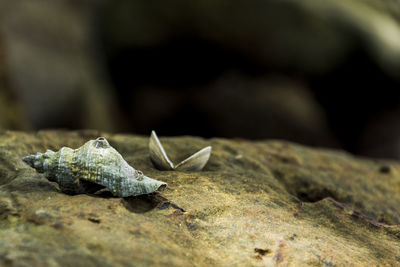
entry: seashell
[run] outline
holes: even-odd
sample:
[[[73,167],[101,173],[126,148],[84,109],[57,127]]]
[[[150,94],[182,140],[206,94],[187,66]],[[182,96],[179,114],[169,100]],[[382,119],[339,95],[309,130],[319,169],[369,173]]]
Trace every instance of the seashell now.
[[[59,184],[61,190],[66,193],[74,194],[95,192],[100,189],[106,187],[113,195],[121,197],[133,196],[152,193],[157,190],[163,190],[168,184],[155,180],[146,176],[140,171],[136,170],[128,164],[118,152],[111,146],[105,138],[100,137],[95,140],[90,140],[78,149],[73,149],[66,147],[61,148],[58,152],[48,150],[44,153],[39,153],[22,157],[24,161],[40,173],[44,173],[46,178]]]
[[[152,162],[157,169],[164,170],[170,170],[193,171],[201,171],[206,164],[210,156],[211,152],[211,146],[208,146],[202,149],[181,162],[175,166],[170,160],[167,155],[164,149],[155,132],[156,131],[152,131],[149,144],[150,156]]]

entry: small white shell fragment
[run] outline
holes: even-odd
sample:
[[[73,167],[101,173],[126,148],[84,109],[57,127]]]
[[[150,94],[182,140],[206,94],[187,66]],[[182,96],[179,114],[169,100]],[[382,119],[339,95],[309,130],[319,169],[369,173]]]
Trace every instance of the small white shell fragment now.
[[[42,209],[37,210],[35,211],[35,215],[45,214],[46,212],[46,210]]]
[[[149,144],[150,156],[152,162],[157,169],[162,170],[168,170],[191,171],[201,171],[204,167],[208,161],[210,156],[212,147],[208,146],[202,149],[184,160],[175,166],[172,162],[168,157],[164,149],[155,132],[156,131],[152,131],[150,138]]]

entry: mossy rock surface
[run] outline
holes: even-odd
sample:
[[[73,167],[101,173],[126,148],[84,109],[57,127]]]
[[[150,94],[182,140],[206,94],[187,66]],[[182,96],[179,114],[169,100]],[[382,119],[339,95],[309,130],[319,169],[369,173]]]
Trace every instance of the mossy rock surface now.
[[[193,137],[160,138],[172,161],[177,162],[207,145],[212,145],[213,149],[210,161],[202,172],[159,171],[154,168],[149,160],[148,137],[102,133],[94,131],[43,131],[38,133],[0,132],[0,266],[7,266],[194,266],[395,266],[400,264],[400,164],[393,162],[358,158],[343,152],[310,148],[283,141],[254,142],[238,139],[231,140],[214,138],[209,140]],[[148,176],[168,183],[167,190],[157,194],[127,198],[116,198],[105,193],[98,195],[69,195],[61,193],[56,185],[22,162],[21,156],[49,149],[57,150],[64,146],[75,148],[99,136],[105,136],[130,164]]]

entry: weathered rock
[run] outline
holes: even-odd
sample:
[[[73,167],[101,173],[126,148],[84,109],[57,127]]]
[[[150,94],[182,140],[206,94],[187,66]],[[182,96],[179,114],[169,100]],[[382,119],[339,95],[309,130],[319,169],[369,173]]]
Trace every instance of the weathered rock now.
[[[125,135],[113,135],[91,131],[68,132],[58,131],[45,131],[34,134],[15,132],[0,133],[0,241],[0,265],[13,266],[53,266],[57,265],[92,266],[145,266],[152,265],[185,266],[264,266],[302,266],[307,265],[320,266],[357,266],[400,265],[400,163],[355,158],[343,152],[312,149],[282,141],[249,142],[245,140],[203,139],[191,137],[160,138],[172,161],[179,161],[178,155],[184,157],[207,145],[213,145],[213,150],[209,163],[202,172],[157,171],[151,164],[148,153],[148,137]],[[47,149],[57,150],[62,146],[76,147],[100,135],[105,136],[132,166],[142,170],[145,174],[168,183],[169,187],[160,194],[131,198],[116,198],[109,195],[67,195],[60,192],[56,186],[22,162],[21,156]]]

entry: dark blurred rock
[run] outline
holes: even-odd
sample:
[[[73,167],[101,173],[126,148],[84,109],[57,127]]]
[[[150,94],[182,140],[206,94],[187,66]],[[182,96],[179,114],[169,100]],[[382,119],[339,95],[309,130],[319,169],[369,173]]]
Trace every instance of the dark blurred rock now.
[[[21,105],[16,96],[9,86],[9,79],[6,59],[7,57],[6,53],[3,46],[4,44],[1,34],[0,35],[0,129],[13,129],[28,130],[30,127],[29,123],[22,111]]]
[[[364,134],[363,130],[375,115],[400,106],[399,78],[400,46],[400,1],[351,1],[344,4],[337,1],[328,1],[321,4],[311,1],[204,1],[195,3],[177,0],[166,2],[154,0],[150,1],[131,1],[119,0],[111,4],[104,17],[104,37],[109,66],[114,82],[122,95],[132,95],[121,102],[124,109],[132,114],[136,132],[147,133],[152,128],[161,128],[164,134],[195,133],[206,136],[279,137],[306,143],[330,146],[335,143],[350,151],[357,153],[368,150],[368,142],[364,148],[357,145]],[[307,102],[315,113],[308,118],[326,118],[327,122],[307,124],[305,120],[298,120],[296,105],[282,113],[282,108],[272,104],[266,111],[268,94],[275,95],[269,87],[260,99],[254,100],[244,87],[232,89],[231,83],[225,88],[212,86],[231,70],[235,70],[239,77],[249,75],[253,77],[255,83],[266,74],[278,73],[293,77],[301,77],[301,87],[311,88],[312,93],[298,88],[293,94],[312,100]],[[231,105],[229,111],[224,107],[232,103],[233,95],[240,95],[244,100]],[[310,94],[315,94],[322,112],[317,111],[314,99]],[[139,118],[140,109],[153,119]],[[285,103],[287,94],[281,93],[278,102]],[[379,145],[379,140],[371,139],[371,146]],[[250,117],[243,119],[246,115],[256,114],[257,119]],[[389,126],[381,130],[392,131]],[[147,94],[145,88],[152,88]],[[133,107],[131,98],[137,104]],[[226,96],[221,104],[221,96]],[[195,98],[205,100],[196,102]],[[250,76],[247,82],[252,83]],[[228,95],[229,90],[235,91]]]
[[[290,140],[311,145],[341,146],[330,132],[324,109],[317,103],[311,90],[306,87],[303,82],[292,78],[282,76],[246,77],[242,76],[237,73],[233,73],[225,76],[207,88],[198,90],[193,98],[194,106],[212,121],[218,135],[227,132],[229,137],[244,137],[254,139],[277,138]]]
[[[391,158],[400,159],[400,108],[395,110],[387,111],[377,115],[372,118],[367,124],[363,130],[361,135],[358,141],[357,146],[360,154],[365,155],[372,157],[387,158]]]
[[[114,50],[129,47],[153,46],[163,44],[180,36],[190,36],[215,43],[227,49],[231,49],[259,63],[278,68],[293,69],[308,73],[325,73],[344,61],[350,52],[357,47],[363,46],[379,65],[390,73],[398,75],[397,69],[400,63],[400,8],[399,1],[386,0],[379,3],[375,1],[352,1],[344,3],[333,0],[318,3],[312,0],[302,1],[266,1],[260,0],[242,1],[208,1],[190,2],[179,0],[165,2],[160,0],[140,1],[119,0],[111,2],[105,18],[106,39]]]
[[[337,147],[341,145],[331,134],[323,108],[317,103],[310,89],[306,88],[301,82],[292,78],[276,75],[259,77],[245,76],[239,73],[228,73],[212,84],[205,86],[182,90],[155,88],[138,88],[130,101],[133,125],[142,125],[141,129],[135,129],[139,133],[147,135],[154,127],[160,134],[175,135],[189,134],[195,132],[202,136],[208,136],[245,137],[254,139],[279,138],[314,145]]]
[[[46,0],[34,1],[6,1],[0,2],[0,32],[3,43],[2,50],[6,57],[8,85],[18,98],[25,114],[33,128],[54,127],[86,127],[112,130],[115,126],[117,113],[114,95],[110,88],[99,48],[96,42],[95,21],[98,10],[104,1],[50,1]]]
[[[36,134],[27,134],[20,132],[7,132],[0,135],[0,241],[0,266],[147,266],[151,265],[178,266],[273,266],[277,265],[314,266],[370,265],[397,266],[400,259],[400,209],[399,179],[400,167],[399,162],[361,160],[343,152],[313,149],[286,142],[275,141],[253,142],[242,140],[214,139],[208,140],[192,137],[160,138],[173,161],[179,161],[178,155],[190,154],[206,145],[213,145],[213,153],[203,172],[172,172],[156,170],[150,162],[148,152],[148,138],[129,135],[113,135],[91,131],[70,132],[60,131],[43,131]],[[110,142],[125,158],[128,162],[148,175],[168,183],[167,189],[159,194],[124,199],[98,195],[67,195],[60,192],[55,185],[21,161],[21,156],[48,149],[58,149],[62,146],[77,147],[100,134],[107,137]]]

